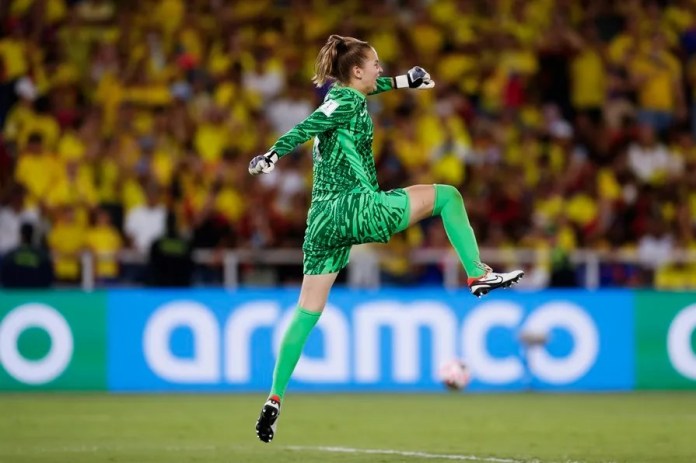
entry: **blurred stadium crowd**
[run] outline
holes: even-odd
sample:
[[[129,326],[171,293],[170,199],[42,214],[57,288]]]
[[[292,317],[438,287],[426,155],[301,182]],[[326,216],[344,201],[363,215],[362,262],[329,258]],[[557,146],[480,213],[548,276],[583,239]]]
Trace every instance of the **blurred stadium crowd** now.
[[[434,92],[389,92],[369,100],[375,125],[374,152],[383,189],[419,183],[450,183],[460,188],[481,247],[540,249],[552,256],[545,283],[566,272],[570,278],[556,278],[558,284],[575,285],[569,255],[576,249],[635,253],[640,264],[606,261],[601,272],[602,286],[696,287],[696,265],[669,262],[674,250],[696,250],[696,1],[574,0],[274,0],[237,1],[213,0],[5,0],[0,7],[0,255],[4,266],[25,237],[26,246],[45,246],[52,254],[54,279],[67,283],[80,279],[79,253],[88,249],[100,257],[94,270],[100,283],[143,282],[144,276],[120,266],[113,254],[129,248],[149,256],[158,242],[163,254],[189,258],[191,249],[230,249],[300,248],[311,186],[310,144],[301,147],[272,174],[252,179],[246,171],[250,157],[266,151],[276,138],[302,120],[319,104],[327,88],[313,88],[310,81],[317,52],[331,32],[368,40],[377,50],[387,76],[403,73],[414,64],[424,66],[438,83]],[[383,277],[394,283],[437,281],[439,268],[410,265],[408,250],[449,247],[440,223],[432,220],[399,235],[381,249]],[[215,282],[217,272],[194,276]],[[298,271],[283,274],[295,282]]]

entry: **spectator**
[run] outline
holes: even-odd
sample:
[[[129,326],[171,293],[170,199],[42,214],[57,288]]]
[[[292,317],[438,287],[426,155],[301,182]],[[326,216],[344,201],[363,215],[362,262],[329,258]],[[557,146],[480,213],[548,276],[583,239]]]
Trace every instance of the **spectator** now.
[[[552,264],[550,282],[549,286],[553,288],[568,288],[577,286],[576,274],[568,253],[560,248],[557,248],[552,251]]]
[[[9,192],[7,201],[0,204],[0,261],[2,256],[20,244],[21,240],[20,228],[22,223],[30,223],[36,225],[39,221],[39,215],[37,209],[27,209],[24,205],[26,195],[24,190],[21,186],[16,186]]]
[[[656,132],[664,134],[674,120],[685,116],[685,101],[681,81],[682,66],[678,59],[669,50],[664,33],[657,30],[650,39],[648,46],[643,49],[637,47],[633,52],[633,57],[629,64],[629,68],[637,94],[639,107],[638,120],[652,127]]]
[[[100,282],[111,283],[116,281],[119,275],[119,264],[118,260],[119,254],[123,247],[123,241],[119,232],[113,225],[111,221],[111,217],[107,211],[103,209],[97,209],[94,215],[92,226],[87,230],[86,237],[87,247],[92,253],[95,261],[94,274],[97,281]]]
[[[165,223],[167,212],[166,208],[161,199],[161,191],[154,184],[147,187],[145,204],[135,207],[128,212],[125,219],[125,232],[133,248],[140,252],[143,255],[147,255],[153,242],[164,234],[165,230]]]
[[[310,115],[314,108],[312,101],[307,98],[302,91],[302,83],[297,81],[300,79],[291,79],[284,95],[277,98],[267,106],[266,111],[269,119],[276,133],[281,135],[288,131],[304,119]]]
[[[48,235],[48,242],[49,248],[53,256],[55,279],[64,283],[76,283],[81,278],[81,254],[85,247],[85,231],[84,226],[79,223],[77,218],[75,209],[70,206],[65,206],[56,212],[57,217]]]
[[[160,287],[188,287],[191,283],[193,269],[192,248],[190,242],[179,235],[175,215],[170,212],[166,219],[166,233],[152,243],[149,254],[149,282],[151,286]]]
[[[644,235],[638,240],[638,257],[643,266],[649,269],[654,270],[670,262],[672,256],[674,239],[663,219],[653,218],[648,225],[648,229]]]
[[[283,91],[285,84],[285,76],[283,68],[278,62],[273,60],[271,50],[261,47],[255,53],[254,68],[247,71],[243,74],[243,81],[245,88],[251,91],[259,93],[264,101],[270,101]]]
[[[643,183],[648,184],[664,183],[667,179],[670,169],[670,156],[667,147],[658,140],[653,126],[648,124],[641,124],[638,129],[637,141],[631,144],[628,151],[628,163],[635,176]]]
[[[29,120],[35,115],[33,109],[34,102],[38,96],[38,91],[34,82],[30,77],[25,76],[2,86],[2,97],[6,104],[2,106],[3,117],[4,123],[3,133],[5,138],[8,142],[16,143],[19,135],[23,130]]]
[[[38,131],[29,135],[27,140],[26,147],[20,152],[15,171],[15,178],[16,182],[24,187],[29,194],[28,203],[32,206],[38,206],[49,197],[49,193],[52,185],[56,180],[60,171],[60,166],[55,156],[46,149],[43,136]]]
[[[5,255],[1,263],[0,272],[0,280],[4,288],[46,288],[51,286],[54,277],[51,259],[47,253],[33,244],[34,227],[28,223],[23,223],[20,230],[21,240],[20,245]]]

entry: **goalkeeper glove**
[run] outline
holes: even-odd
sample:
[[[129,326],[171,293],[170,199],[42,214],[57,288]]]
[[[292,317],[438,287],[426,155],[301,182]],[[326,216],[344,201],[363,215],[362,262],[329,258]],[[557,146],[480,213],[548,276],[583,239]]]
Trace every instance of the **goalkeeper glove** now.
[[[431,89],[435,86],[435,82],[431,80],[429,73],[424,69],[418,66],[415,66],[408,71],[405,75],[395,76],[395,88]]]
[[[261,173],[269,173],[274,170],[275,164],[279,158],[277,153],[274,151],[270,151],[264,154],[256,156],[250,161],[249,165],[248,170],[251,175],[257,175]]]

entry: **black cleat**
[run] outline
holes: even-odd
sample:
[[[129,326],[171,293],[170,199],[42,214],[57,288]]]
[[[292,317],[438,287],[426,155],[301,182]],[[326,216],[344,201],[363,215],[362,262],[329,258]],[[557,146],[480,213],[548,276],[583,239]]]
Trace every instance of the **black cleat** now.
[[[505,273],[497,273],[489,270],[486,274],[478,278],[470,278],[468,281],[468,285],[470,290],[473,295],[479,298],[487,294],[492,290],[499,288],[508,288],[516,284],[524,276],[524,272],[521,270],[516,270]]]
[[[279,397],[274,395],[267,400],[263,407],[256,425],[256,432],[259,439],[266,443],[270,443],[274,436],[280,411],[280,401]]]

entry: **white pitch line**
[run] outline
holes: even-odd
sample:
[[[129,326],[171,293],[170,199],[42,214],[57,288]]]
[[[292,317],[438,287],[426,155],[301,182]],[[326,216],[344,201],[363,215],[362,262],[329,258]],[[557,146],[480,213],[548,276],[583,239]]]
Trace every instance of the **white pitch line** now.
[[[366,449],[342,447],[318,446],[314,447],[310,446],[286,446],[289,450],[308,451],[316,451],[334,453],[369,454],[376,455],[393,455],[405,457],[410,457],[423,459],[444,460],[471,461],[498,463],[524,463],[523,461],[511,459],[490,457],[482,457],[471,455],[437,454],[411,451],[402,451],[387,449]]]

